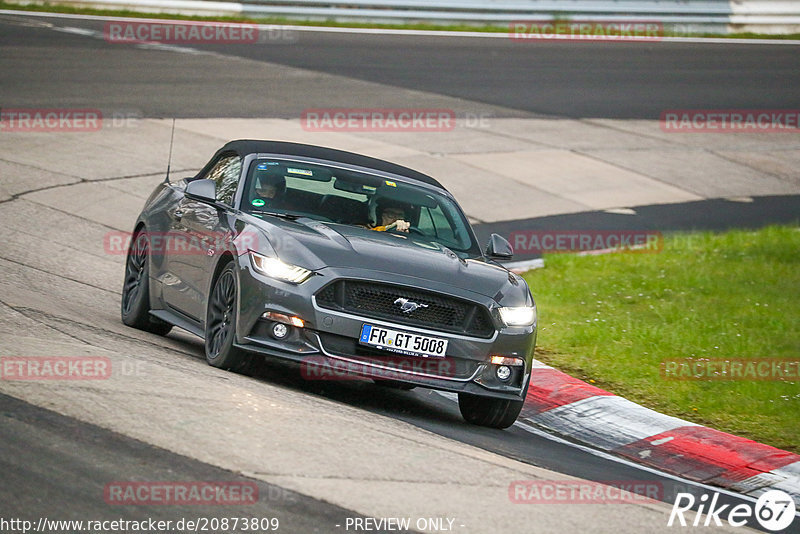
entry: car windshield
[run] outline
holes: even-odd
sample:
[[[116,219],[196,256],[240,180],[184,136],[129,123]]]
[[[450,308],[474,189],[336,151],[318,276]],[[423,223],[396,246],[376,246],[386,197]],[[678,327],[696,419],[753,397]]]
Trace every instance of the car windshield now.
[[[241,209],[257,215],[267,213],[286,216],[303,216],[322,221],[361,227],[397,231],[398,220],[407,222],[411,226],[403,234],[419,243],[438,243],[463,256],[478,256],[480,252],[465,217],[459,207],[448,197],[430,189],[399,181],[393,181],[375,175],[323,165],[279,159],[257,159],[252,162],[248,171]]]

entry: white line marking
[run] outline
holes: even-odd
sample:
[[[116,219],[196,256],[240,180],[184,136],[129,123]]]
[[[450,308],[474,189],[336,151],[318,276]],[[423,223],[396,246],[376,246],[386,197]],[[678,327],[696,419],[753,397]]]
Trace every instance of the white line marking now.
[[[796,477],[800,478],[800,461],[797,461],[780,468],[775,469],[770,472],[788,477]]]
[[[135,44],[135,47],[141,49],[161,50],[179,53],[183,53],[197,55],[208,55],[205,51],[187,47],[157,42],[146,42],[144,43],[139,43]]]
[[[58,27],[52,26],[52,29],[60,32],[92,37],[96,36],[98,32],[91,30],[82,28],[70,27]]]
[[[669,436],[664,438],[656,440],[649,442],[653,445],[660,445],[668,442],[674,439],[674,436]]]
[[[545,264],[544,259],[540,258],[536,258],[538,259],[515,261],[516,262],[509,262],[502,264],[505,268],[515,273],[519,274],[526,271],[535,269],[544,268]]]
[[[159,50],[197,55],[216,55],[215,53],[169,43],[164,43],[156,41],[144,41],[146,42],[126,43],[122,44],[131,44],[137,48]],[[67,26],[61,27],[49,25],[52,30],[64,33],[72,34],[99,39],[105,40],[104,33],[94,30]]]
[[[631,208],[612,208],[603,210],[604,212],[612,214],[631,215],[636,215],[637,213],[635,209]]]

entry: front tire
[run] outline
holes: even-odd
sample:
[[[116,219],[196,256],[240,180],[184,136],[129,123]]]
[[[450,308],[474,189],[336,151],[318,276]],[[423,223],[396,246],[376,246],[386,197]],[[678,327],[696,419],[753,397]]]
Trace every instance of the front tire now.
[[[236,299],[237,291],[237,282],[234,270],[234,264],[232,262],[225,266],[217,278],[211,292],[207,311],[205,337],[205,353],[207,362],[212,366],[223,369],[241,371],[247,362],[247,354],[234,346],[237,311]]]
[[[525,401],[508,400],[486,397],[464,393],[459,393],[458,397],[460,412],[467,422],[477,425],[501,429],[509,428],[516,420]]]
[[[150,315],[149,288],[149,262],[150,250],[149,239],[146,231],[142,230],[134,235],[126,259],[125,275],[121,299],[121,318],[123,323],[129,326],[160,335],[165,335],[172,329],[172,325],[159,320]]]

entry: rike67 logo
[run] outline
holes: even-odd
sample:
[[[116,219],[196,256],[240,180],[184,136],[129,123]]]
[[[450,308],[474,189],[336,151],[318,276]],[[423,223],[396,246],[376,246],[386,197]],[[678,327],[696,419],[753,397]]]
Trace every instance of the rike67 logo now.
[[[668,520],[667,526],[671,527],[676,524],[682,527],[691,526],[723,526],[723,521],[734,527],[746,526],[753,517],[763,529],[770,531],[781,531],[787,528],[795,520],[796,506],[794,500],[789,494],[780,490],[769,490],[760,496],[754,505],[744,503],[738,504],[730,508],[730,504],[718,504],[719,493],[714,493],[710,499],[708,494],[702,494],[697,502],[691,493],[678,493]],[[696,503],[699,504],[694,520],[689,523],[683,514],[692,509]],[[720,516],[727,511],[727,516],[724,521]]]

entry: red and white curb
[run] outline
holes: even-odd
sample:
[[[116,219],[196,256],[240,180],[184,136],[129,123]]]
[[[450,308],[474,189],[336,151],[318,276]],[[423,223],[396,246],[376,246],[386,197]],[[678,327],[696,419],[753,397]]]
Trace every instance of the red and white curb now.
[[[569,440],[581,443],[682,478],[725,488],[755,497],[771,489],[783,490],[800,503],[800,455],[796,454],[659,413],[586,383],[542,363],[534,361],[529,389],[520,419],[524,422],[546,429]]]

